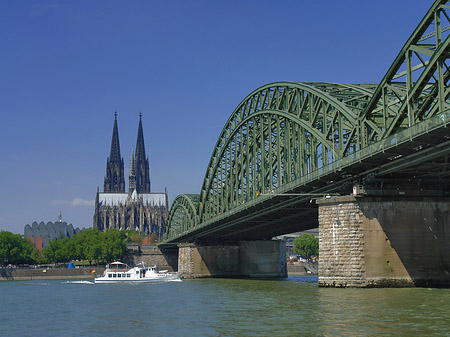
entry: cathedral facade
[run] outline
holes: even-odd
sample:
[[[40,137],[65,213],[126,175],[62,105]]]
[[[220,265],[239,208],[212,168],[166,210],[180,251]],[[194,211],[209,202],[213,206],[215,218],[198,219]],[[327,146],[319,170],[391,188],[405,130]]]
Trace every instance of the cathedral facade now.
[[[119,137],[117,119],[117,113],[115,113],[110,155],[107,159],[106,174],[104,181],[103,194],[97,189],[93,227],[101,231],[111,228],[122,230],[133,230],[140,233],[149,234],[155,233],[160,237],[164,234],[168,213],[168,199],[167,190],[163,193],[152,193],[150,188],[149,161],[145,153],[142,119],[142,114],[140,114],[136,147],[131,155],[129,175],[128,192],[125,191],[124,164],[120,151]]]

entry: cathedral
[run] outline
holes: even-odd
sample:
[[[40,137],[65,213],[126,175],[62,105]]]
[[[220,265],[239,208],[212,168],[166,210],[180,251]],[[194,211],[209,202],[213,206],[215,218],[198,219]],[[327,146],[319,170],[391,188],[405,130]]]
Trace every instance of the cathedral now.
[[[154,233],[160,237],[164,234],[168,213],[168,199],[167,190],[163,193],[152,193],[150,188],[149,161],[145,153],[142,118],[140,113],[136,147],[131,156],[129,174],[128,193],[125,192],[124,161],[121,156],[120,149],[117,117],[117,113],[115,113],[110,155],[107,160],[105,181],[102,194],[97,187],[93,227],[101,231],[111,228],[122,230],[134,230],[139,233],[150,234]]]

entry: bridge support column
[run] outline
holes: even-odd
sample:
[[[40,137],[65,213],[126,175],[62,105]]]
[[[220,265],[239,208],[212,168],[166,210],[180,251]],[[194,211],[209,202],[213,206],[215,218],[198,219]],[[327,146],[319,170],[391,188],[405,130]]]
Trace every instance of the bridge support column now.
[[[319,286],[328,287],[400,287],[411,286],[450,287],[450,198],[400,197],[361,197],[345,196],[318,200],[319,210]]]
[[[126,257],[126,263],[131,266],[134,266],[142,262],[149,266],[152,265],[156,265],[160,269],[166,269],[170,271],[174,271],[178,270],[177,261],[178,263],[178,254],[177,250],[170,251],[166,250],[162,251],[157,244],[127,244],[128,253]]]
[[[285,254],[285,241],[242,241],[235,245],[204,246],[193,244],[183,244],[179,246],[178,265],[179,271],[183,273],[183,278],[220,277],[231,277],[242,278],[240,277],[261,278],[268,277],[279,278],[287,276],[287,270]]]

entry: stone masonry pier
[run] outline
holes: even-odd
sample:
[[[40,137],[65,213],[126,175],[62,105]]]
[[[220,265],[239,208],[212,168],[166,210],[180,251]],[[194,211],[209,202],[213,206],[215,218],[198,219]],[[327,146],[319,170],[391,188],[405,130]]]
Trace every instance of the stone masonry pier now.
[[[156,265],[159,270],[177,271],[178,253],[176,249],[171,251],[164,251],[160,250],[157,244],[127,244],[128,252],[127,257],[125,262],[130,266],[134,266],[142,262],[149,266]]]
[[[179,246],[179,252],[178,263],[179,271],[183,273],[183,278],[223,277],[250,278],[278,278],[287,277],[287,270],[285,254],[285,241],[268,241],[242,241],[235,245],[204,246],[192,244],[184,244]]]
[[[318,200],[319,210],[319,247],[320,253],[319,276],[319,286],[326,287],[408,287],[415,286],[450,287],[450,198],[446,197],[373,197],[345,196]]]

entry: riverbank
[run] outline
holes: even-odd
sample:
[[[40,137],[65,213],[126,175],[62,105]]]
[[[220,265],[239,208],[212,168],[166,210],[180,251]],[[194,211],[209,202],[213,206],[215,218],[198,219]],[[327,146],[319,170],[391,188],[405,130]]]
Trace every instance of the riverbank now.
[[[12,268],[5,269],[7,268],[0,269],[0,281],[17,280],[45,280],[76,279],[93,279],[97,273],[98,276],[103,273],[105,267],[86,267],[84,268],[35,268]],[[95,273],[91,273],[94,269]]]
[[[288,276],[297,276],[314,275],[318,275],[318,264],[316,263],[304,262],[297,262],[299,263],[291,264],[287,264],[287,270]]]
[[[104,271],[105,267],[85,267],[83,268],[35,268],[6,268],[0,269],[0,281],[17,280],[51,280],[74,279],[93,279],[97,275],[101,275]],[[296,264],[287,264],[287,271],[289,276],[294,276],[317,275],[318,271],[318,265],[310,263],[300,263]],[[94,268],[95,272],[91,273]]]

